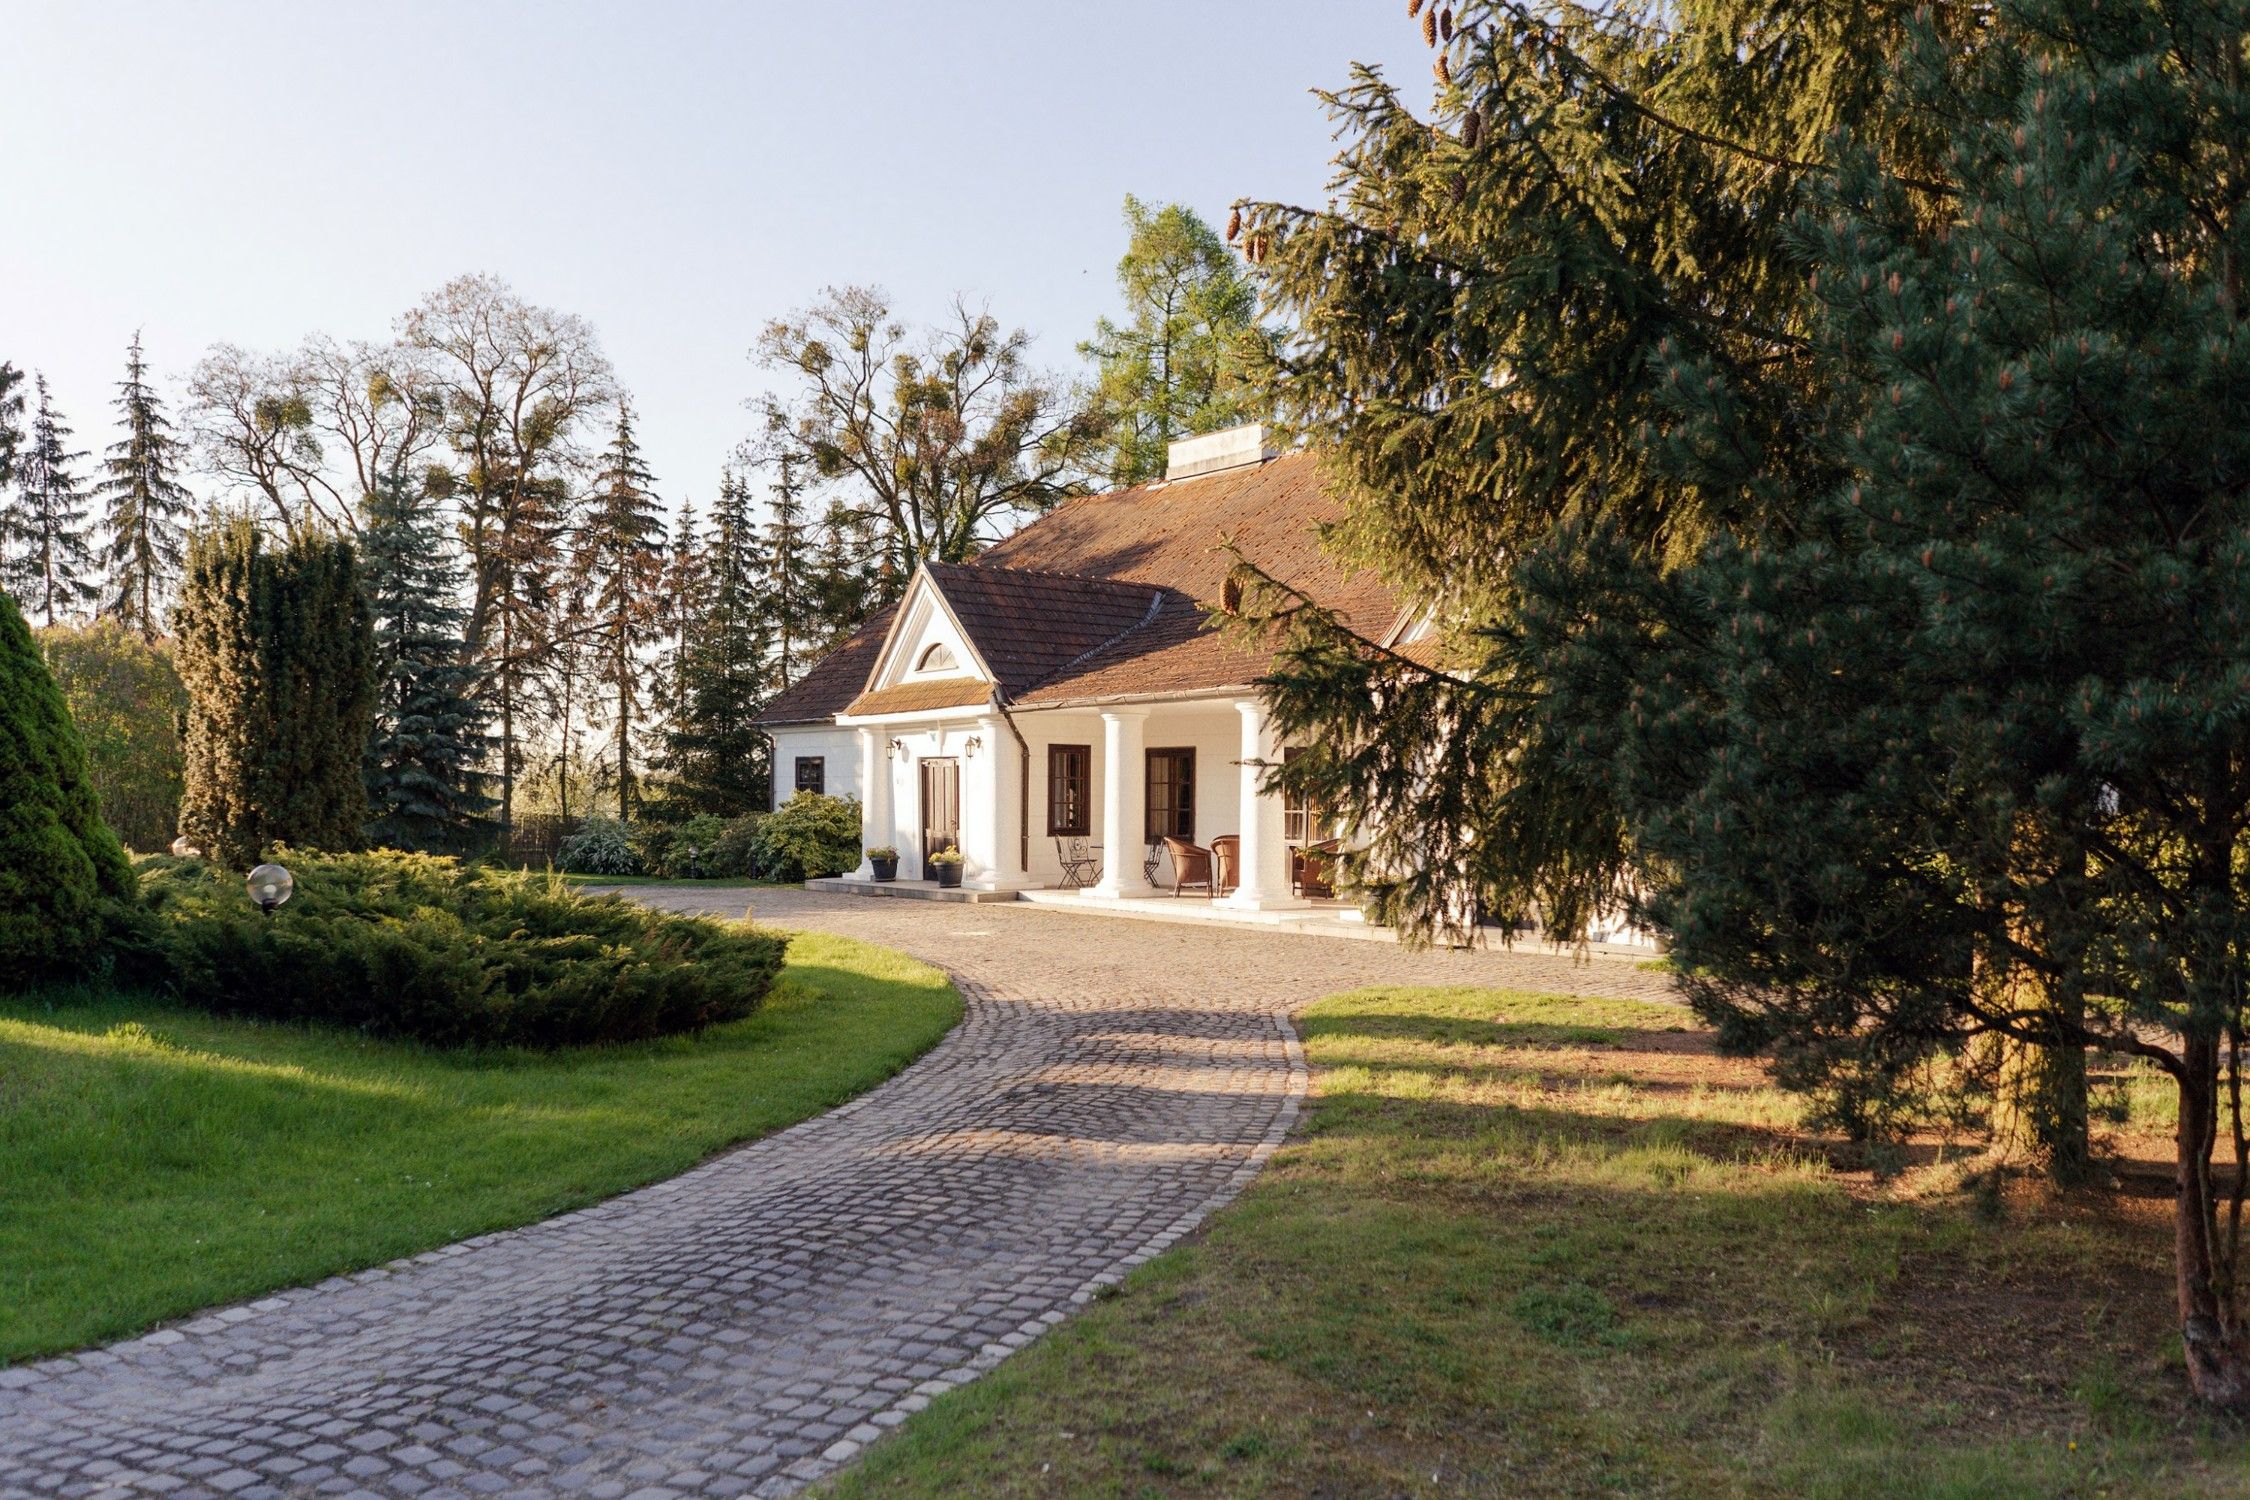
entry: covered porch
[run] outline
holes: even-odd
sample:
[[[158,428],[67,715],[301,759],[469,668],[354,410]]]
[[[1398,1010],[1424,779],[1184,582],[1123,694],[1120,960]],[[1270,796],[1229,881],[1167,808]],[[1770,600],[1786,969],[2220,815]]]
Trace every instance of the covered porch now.
[[[1074,904],[1167,901],[1177,894],[1234,914],[1298,912],[1337,921],[1358,912],[1334,898],[1322,854],[1325,831],[1312,813],[1260,788],[1268,769],[1284,758],[1262,698],[1236,693],[1002,711],[989,706],[855,725],[859,737],[867,843],[900,850],[900,877],[930,876],[929,857],[947,844],[961,851],[964,890],[1068,896]],[[843,879],[875,885],[871,862]]]

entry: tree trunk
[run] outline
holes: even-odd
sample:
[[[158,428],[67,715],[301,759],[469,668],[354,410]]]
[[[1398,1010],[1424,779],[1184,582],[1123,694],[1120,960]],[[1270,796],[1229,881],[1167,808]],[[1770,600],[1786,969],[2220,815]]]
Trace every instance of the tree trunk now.
[[[2034,1044],[1994,1035],[1986,1058],[1994,1089],[1992,1136],[1994,1150],[2004,1156],[2025,1158],[2037,1164],[2058,1183],[2077,1186],[2091,1178],[2092,1161],[2088,1130],[2088,1099],[2084,1048]],[[2012,966],[1997,979],[1988,1003],[1998,1010],[2054,1013],[2061,1025],[2076,1025],[2083,1018],[2083,997],[2058,990],[2027,968]]]
[[[2179,1085],[2179,1125],[2176,1138],[2178,1185],[2175,1214],[2177,1297],[2190,1385],[2205,1403],[2235,1413],[2250,1413],[2250,1342],[2235,1318],[2231,1295],[2222,1299],[2221,1286],[2231,1288],[2233,1268],[2219,1241],[2218,1198],[2210,1173],[2218,1118],[2219,1047],[2215,1038],[2203,1037],[2185,1041]]]

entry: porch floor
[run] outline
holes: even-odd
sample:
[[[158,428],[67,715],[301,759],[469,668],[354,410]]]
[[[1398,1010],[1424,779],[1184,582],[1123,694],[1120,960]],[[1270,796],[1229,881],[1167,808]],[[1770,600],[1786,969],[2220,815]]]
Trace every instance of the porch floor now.
[[[935,881],[902,879],[885,882],[872,882],[839,878],[807,879],[805,888],[823,893],[974,904],[984,904],[1015,901],[1016,893],[1008,891],[979,890],[962,887],[940,887]]]

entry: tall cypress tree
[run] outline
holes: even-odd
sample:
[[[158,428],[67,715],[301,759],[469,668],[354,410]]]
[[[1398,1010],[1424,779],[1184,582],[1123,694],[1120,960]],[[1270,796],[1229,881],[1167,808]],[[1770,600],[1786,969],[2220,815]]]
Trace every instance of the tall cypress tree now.
[[[73,467],[89,455],[69,448],[71,430],[51,404],[47,382],[42,374],[36,378],[37,402],[29,444],[17,455],[15,499],[5,505],[3,530],[13,543],[8,555],[0,557],[0,583],[47,626],[92,605],[99,593],[86,496]]]
[[[110,612],[151,641],[161,633],[163,600],[182,562],[185,518],[192,500],[178,479],[184,453],[159,398],[147,382],[141,340],[137,331],[128,349],[127,371],[116,402],[125,436],[109,449],[97,493],[105,501],[108,548]]]
[[[648,651],[659,644],[661,619],[660,585],[664,567],[663,528],[654,491],[654,477],[640,457],[629,403],[621,403],[616,431],[597,479],[579,542],[578,565],[590,589],[591,626],[598,644],[597,680],[606,691],[611,720],[611,743],[619,819],[628,818],[636,790],[634,778],[634,736],[649,677]]]
[[[693,811],[731,817],[770,806],[769,750],[753,721],[769,695],[772,679],[766,598],[759,585],[767,566],[756,523],[751,519],[747,486],[731,471],[722,479],[705,553],[704,584],[685,655],[682,701],[668,737],[668,758],[674,770],[678,795]]]
[[[469,655],[462,598],[465,574],[456,539],[447,531],[438,503],[422,486],[395,470],[381,477],[363,506],[362,577],[373,621],[377,687],[365,776],[373,816],[367,832],[373,842],[399,847],[460,851],[471,845],[473,829],[494,803],[483,791],[481,768],[489,752],[488,714],[481,700],[482,674]]]
[[[370,809],[363,770],[375,708],[375,647],[370,612],[359,583],[355,548],[345,539],[306,530],[270,547],[246,518],[200,530],[189,542],[176,626],[176,662],[188,697],[181,830],[216,859],[238,868],[254,862],[276,843],[333,850],[361,847]]]

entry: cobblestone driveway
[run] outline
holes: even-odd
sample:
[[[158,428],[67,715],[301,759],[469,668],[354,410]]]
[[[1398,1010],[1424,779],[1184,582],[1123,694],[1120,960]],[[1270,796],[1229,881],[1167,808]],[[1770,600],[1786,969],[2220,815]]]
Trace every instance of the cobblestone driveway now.
[[[846,933],[906,950],[947,968],[969,1001],[964,1023],[911,1070],[843,1108],[719,1157],[680,1177],[553,1220],[212,1314],[111,1348],[0,1372],[0,1495],[557,1495],[662,1497],[790,1493],[944,1391],[980,1373],[1192,1228],[1242,1187],[1294,1121],[1305,1070],[1286,1012],[1318,995],[1379,981],[1470,983],[1670,998],[1665,979],[1613,960],[1584,965],[1530,955],[1407,953],[1386,944],[1111,920],[1017,906],[971,907],[769,891],[667,890],[652,898],[672,908],[738,911],[747,894],[762,919]]]

